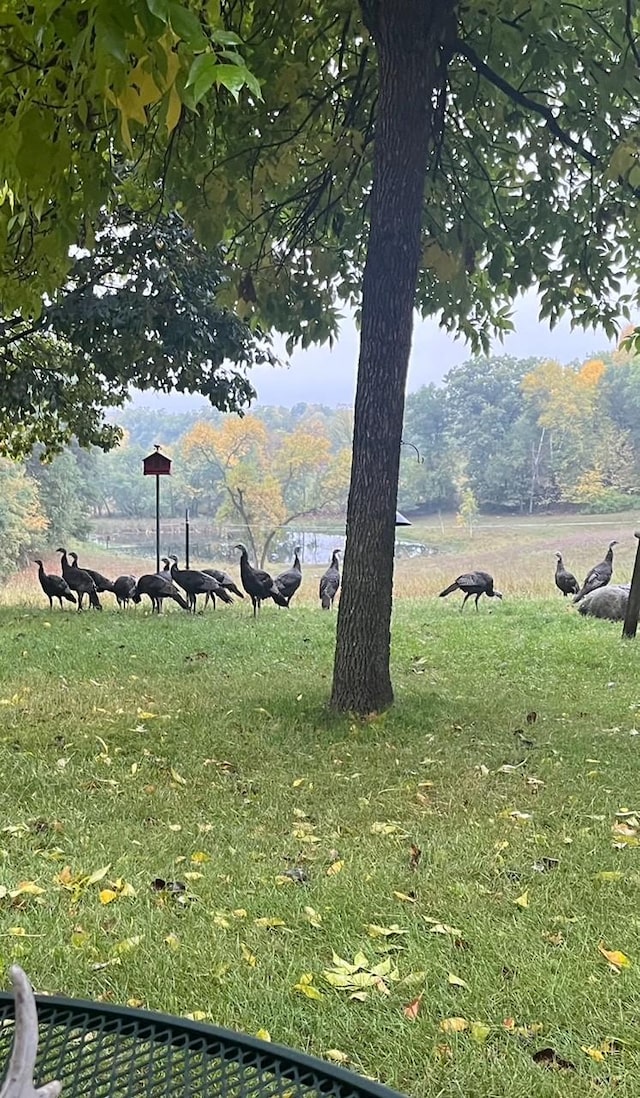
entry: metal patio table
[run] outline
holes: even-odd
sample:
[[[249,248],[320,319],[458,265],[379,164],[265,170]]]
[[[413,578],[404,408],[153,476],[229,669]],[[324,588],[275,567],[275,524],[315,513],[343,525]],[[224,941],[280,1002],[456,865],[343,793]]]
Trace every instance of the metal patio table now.
[[[317,1058],[240,1033],[156,1013],[79,1000],[44,996],[36,997],[39,1029],[39,1044],[34,1075],[37,1086],[56,1078],[62,1082],[62,1098],[165,1098],[199,1096],[210,1098],[373,1098],[400,1098],[393,1090]],[[14,1032],[14,995],[0,991],[0,1072],[8,1061]]]

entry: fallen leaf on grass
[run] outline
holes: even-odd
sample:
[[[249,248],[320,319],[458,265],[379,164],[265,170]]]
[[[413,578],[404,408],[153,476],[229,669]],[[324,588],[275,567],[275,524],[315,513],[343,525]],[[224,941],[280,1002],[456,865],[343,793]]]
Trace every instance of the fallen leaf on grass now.
[[[581,1045],[581,1050],[589,1057],[596,1062],[604,1062],[605,1058],[605,1055],[601,1049],[590,1046]]]
[[[420,993],[412,1002],[403,1007],[403,1014],[410,1020],[415,1021],[419,1012],[424,993]]]
[[[297,991],[308,998],[315,1000],[320,1000],[324,998],[323,994],[313,985],[313,973],[303,973],[298,982],[293,986],[293,990]]]
[[[171,951],[175,952],[179,950],[180,946],[180,942],[176,935],[170,932],[164,939],[165,943]]]
[[[532,1057],[533,1062],[540,1066],[549,1070],[564,1071],[575,1071],[576,1069],[573,1063],[560,1057],[552,1047],[546,1047],[536,1052]]]
[[[409,903],[414,904],[417,902],[417,898],[413,895],[398,891],[394,890],[393,895],[400,901]]]
[[[334,1063],[343,1065],[349,1063],[349,1058],[347,1054],[337,1049],[329,1049],[324,1054],[325,1058]]]
[[[503,1020],[503,1028],[508,1032],[520,1037],[530,1038],[540,1034],[544,1027],[542,1023],[534,1023],[530,1025],[517,1025],[514,1018],[510,1017]]]
[[[113,953],[118,956],[131,952],[139,946],[142,940],[141,935],[136,935],[117,942],[113,949]]]
[[[452,986],[461,988],[469,990],[469,985],[462,979],[453,973],[449,972],[447,979],[447,983]]]
[[[254,919],[255,925],[269,929],[275,929],[285,927],[285,921],[277,917],[261,917]]]
[[[241,946],[242,957],[246,964],[250,967],[257,967],[257,959],[254,953],[243,943]]]
[[[471,1023],[470,1034],[472,1040],[481,1043],[485,1041],[491,1032],[491,1027],[481,1022],[476,1021]]]
[[[430,918],[423,916],[424,920],[429,924],[429,932],[435,934],[450,935],[457,938],[461,936],[462,931],[457,928]]]
[[[439,1029],[444,1033],[458,1033],[466,1031],[469,1027],[469,1023],[465,1018],[459,1017],[451,1017],[442,1020],[439,1025]]]
[[[390,995],[390,990],[387,981],[395,981],[399,979],[398,969],[393,967],[392,960],[388,957],[377,965],[373,965],[362,951],[355,954],[353,963],[346,961],[334,952],[332,956],[334,967],[323,971],[323,979],[333,987],[339,990],[350,992],[350,998],[362,1001],[366,999],[369,990],[374,989],[385,995]]]
[[[422,849],[412,842],[410,848],[409,869],[416,872],[418,869],[422,854]]]
[[[610,966],[615,972],[619,973],[622,968],[630,967],[632,962],[623,952],[616,950],[610,950],[606,949],[603,942],[599,942],[598,949],[608,962]]]
[[[184,1014],[183,1017],[187,1019],[192,1021],[199,1022],[206,1020],[211,1020],[211,1015],[206,1012],[199,1010],[197,1010],[192,1012]]]
[[[617,881],[623,878],[623,873],[619,871],[601,871],[594,876],[594,881],[599,882],[608,883]]]
[[[407,833],[397,823],[377,821],[371,825],[370,831],[372,834],[387,835],[391,835],[400,833],[405,834]]]
[[[311,926],[317,929],[321,929],[322,919],[321,915],[312,907],[306,905],[304,909],[305,917]]]
[[[270,1033],[267,1029],[261,1028],[256,1032],[256,1037],[261,1040],[268,1042],[271,1042],[272,1040]]]
[[[528,890],[527,890],[512,901],[514,905],[516,905],[523,909],[528,908],[529,906],[529,899]]]
[[[344,860],[336,860],[328,867],[326,871],[326,875],[333,876],[339,874],[342,870],[344,866]]]
[[[144,1006],[144,1000],[137,998],[128,998],[126,1002],[127,1007],[136,1009]]]
[[[407,935],[408,931],[402,928],[397,924],[394,923],[387,927],[374,924],[369,924],[367,928],[368,933],[371,938],[389,938],[395,936]]]
[[[201,865],[206,863],[211,860],[211,855],[206,852],[202,851],[197,851],[192,854],[190,859],[192,864]]]

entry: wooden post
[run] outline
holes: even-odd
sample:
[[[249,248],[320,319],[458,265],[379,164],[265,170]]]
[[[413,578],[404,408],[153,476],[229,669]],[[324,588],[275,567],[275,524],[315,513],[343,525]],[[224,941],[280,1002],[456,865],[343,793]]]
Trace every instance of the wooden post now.
[[[190,529],[189,510],[188,507],[185,511],[185,568],[189,570],[190,537]]]
[[[623,629],[623,638],[628,639],[634,639],[636,635],[640,613],[640,531],[636,531],[634,536],[638,539],[638,544],[627,608]]]

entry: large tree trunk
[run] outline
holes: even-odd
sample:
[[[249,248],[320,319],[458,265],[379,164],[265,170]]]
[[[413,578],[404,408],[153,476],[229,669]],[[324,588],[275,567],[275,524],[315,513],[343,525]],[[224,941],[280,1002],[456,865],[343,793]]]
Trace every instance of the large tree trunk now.
[[[340,603],[331,705],[334,709],[366,714],[382,710],[394,701],[389,664],[395,522],[405,387],[411,344],[414,302],[421,247],[421,225],[428,160],[437,145],[441,124],[446,71],[446,44],[452,32],[457,0],[361,0],[362,13],[378,49],[379,79],[369,240],[363,281],[362,324],[355,410],[352,471],[347,514],[347,541]]]

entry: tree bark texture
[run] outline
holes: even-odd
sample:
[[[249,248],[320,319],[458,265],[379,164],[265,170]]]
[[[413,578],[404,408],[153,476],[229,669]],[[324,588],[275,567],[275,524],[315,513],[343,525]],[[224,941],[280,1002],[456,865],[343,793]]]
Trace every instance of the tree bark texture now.
[[[447,44],[455,33],[455,16],[458,0],[361,0],[363,16],[377,47],[379,76],[369,237],[362,292],[362,321],[355,410],[352,471],[347,514],[347,539],[339,610],[331,707],[364,715],[385,709],[393,702],[389,660],[396,508],[406,380],[411,344],[414,302],[421,249],[421,227],[426,178],[430,157],[437,155],[446,88]]]

